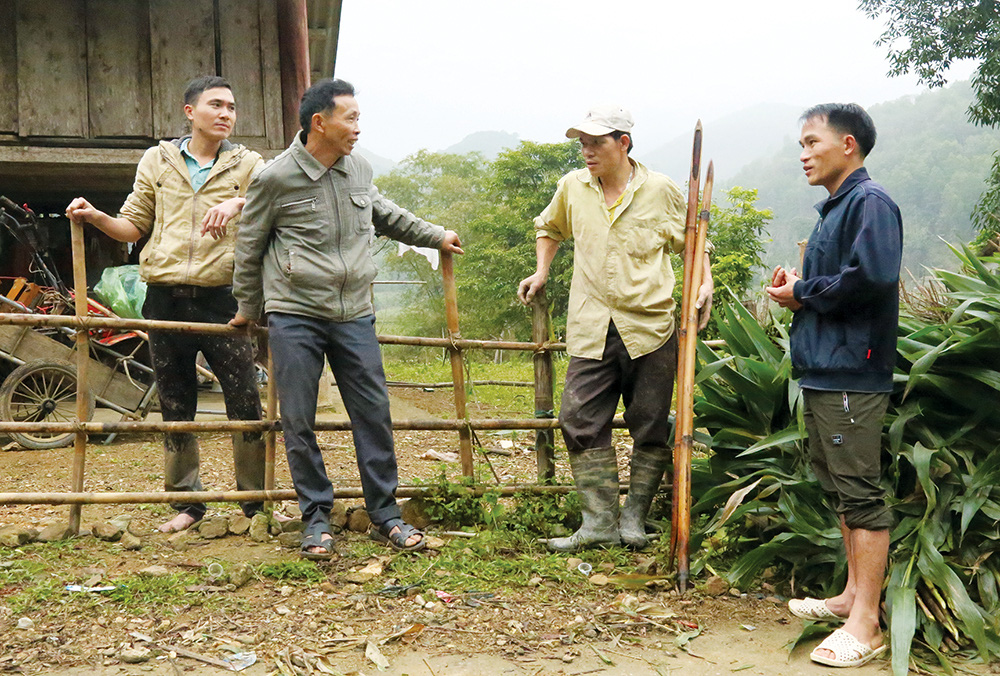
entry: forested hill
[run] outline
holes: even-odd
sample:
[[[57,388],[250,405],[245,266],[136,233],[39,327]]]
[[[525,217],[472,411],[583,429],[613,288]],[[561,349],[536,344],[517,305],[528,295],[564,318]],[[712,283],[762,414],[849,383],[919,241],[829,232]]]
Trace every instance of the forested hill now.
[[[923,276],[923,267],[955,267],[955,259],[941,238],[956,245],[974,238],[970,215],[988,176],[993,153],[1000,150],[1000,130],[978,128],[967,121],[966,110],[973,96],[967,81],[942,89],[869,107],[878,130],[878,141],[866,164],[872,177],[884,186],[902,210],[904,226],[904,266],[916,276]],[[797,241],[807,238],[817,218],[813,205],[827,196],[824,189],[807,185],[801,166],[797,141],[787,140],[783,149],[771,157],[753,161],[723,183],[759,189],[758,207],[774,210],[765,260],[769,265],[798,263]]]

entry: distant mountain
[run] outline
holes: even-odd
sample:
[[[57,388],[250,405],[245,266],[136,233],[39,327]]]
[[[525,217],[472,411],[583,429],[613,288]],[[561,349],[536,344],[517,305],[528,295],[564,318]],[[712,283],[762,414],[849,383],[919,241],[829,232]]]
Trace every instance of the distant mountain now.
[[[904,266],[917,277],[923,276],[925,266],[954,268],[956,260],[942,239],[955,245],[970,241],[975,235],[970,215],[983,189],[995,153],[1000,149],[1000,131],[978,127],[967,121],[966,109],[973,98],[969,82],[958,82],[949,87],[874,105],[868,109],[878,129],[877,144],[865,164],[874,180],[883,185],[901,208],[904,228]],[[759,189],[758,208],[770,208],[775,215],[769,226],[770,241],[765,258],[767,265],[797,265],[799,253],[795,243],[808,237],[818,217],[813,205],[828,196],[824,189],[807,185],[799,160],[797,137],[787,139],[781,149],[750,163],[723,183],[722,187],[734,185]]]
[[[797,120],[803,109],[795,106],[779,104],[759,104],[718,119],[703,122],[702,172],[706,171],[709,160],[714,161],[716,180],[731,177],[751,161],[774,153],[789,139],[797,139],[798,131]],[[693,123],[689,131],[656,148],[648,150],[642,146],[643,137],[637,136],[636,157],[653,170],[666,174],[683,186],[690,173],[694,127]]]
[[[501,131],[480,131],[468,135],[461,141],[446,148],[442,152],[461,155],[473,152],[479,152],[488,160],[493,160],[501,151],[515,147],[520,143],[519,135]]]
[[[397,166],[397,162],[374,153],[362,147],[359,147],[354,150],[369,161],[372,166],[374,176],[378,176],[389,172]]]

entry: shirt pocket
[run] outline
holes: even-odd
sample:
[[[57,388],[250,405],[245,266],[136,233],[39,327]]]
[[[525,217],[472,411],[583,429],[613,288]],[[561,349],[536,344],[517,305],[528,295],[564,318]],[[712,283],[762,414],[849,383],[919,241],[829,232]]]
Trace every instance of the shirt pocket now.
[[[366,189],[364,190],[351,190],[350,195],[350,202],[352,207],[353,217],[353,222],[355,231],[361,234],[368,234],[373,230],[372,217],[372,213],[373,207],[371,197]]]

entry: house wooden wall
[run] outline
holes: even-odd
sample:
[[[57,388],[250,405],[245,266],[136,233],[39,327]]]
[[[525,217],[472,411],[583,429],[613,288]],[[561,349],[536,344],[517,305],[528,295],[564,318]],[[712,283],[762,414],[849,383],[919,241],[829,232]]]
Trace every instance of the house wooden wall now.
[[[234,139],[258,149],[283,148],[277,18],[275,0],[60,0],[42,3],[36,0],[0,0],[0,92],[0,140],[45,143],[63,142],[83,147],[145,147],[154,139],[177,137],[186,129],[182,97],[185,85],[195,75],[218,74],[230,80],[237,100],[238,116]]]

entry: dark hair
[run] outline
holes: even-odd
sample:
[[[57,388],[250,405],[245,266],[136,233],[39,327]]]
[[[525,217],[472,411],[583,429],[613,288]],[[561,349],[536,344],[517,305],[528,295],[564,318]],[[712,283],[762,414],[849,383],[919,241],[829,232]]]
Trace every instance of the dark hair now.
[[[302,131],[306,136],[311,128],[311,121],[314,114],[333,110],[335,106],[335,97],[346,95],[355,96],[355,89],[350,83],[340,79],[323,79],[311,86],[303,95],[300,103],[299,118]]]
[[[862,158],[866,157],[874,147],[877,135],[875,126],[870,116],[860,105],[853,103],[848,104],[828,103],[814,106],[805,111],[800,118],[800,122],[805,122],[814,118],[824,118],[828,126],[842,134],[848,134],[854,137],[861,151]]]
[[[195,78],[188,83],[184,93],[184,101],[185,105],[196,105],[203,91],[216,88],[225,88],[233,91],[228,81],[219,76],[213,75],[203,75]]]
[[[620,140],[622,136],[628,136],[629,141],[629,145],[626,151],[629,155],[634,145],[631,133],[616,130],[608,134],[616,141]]]

